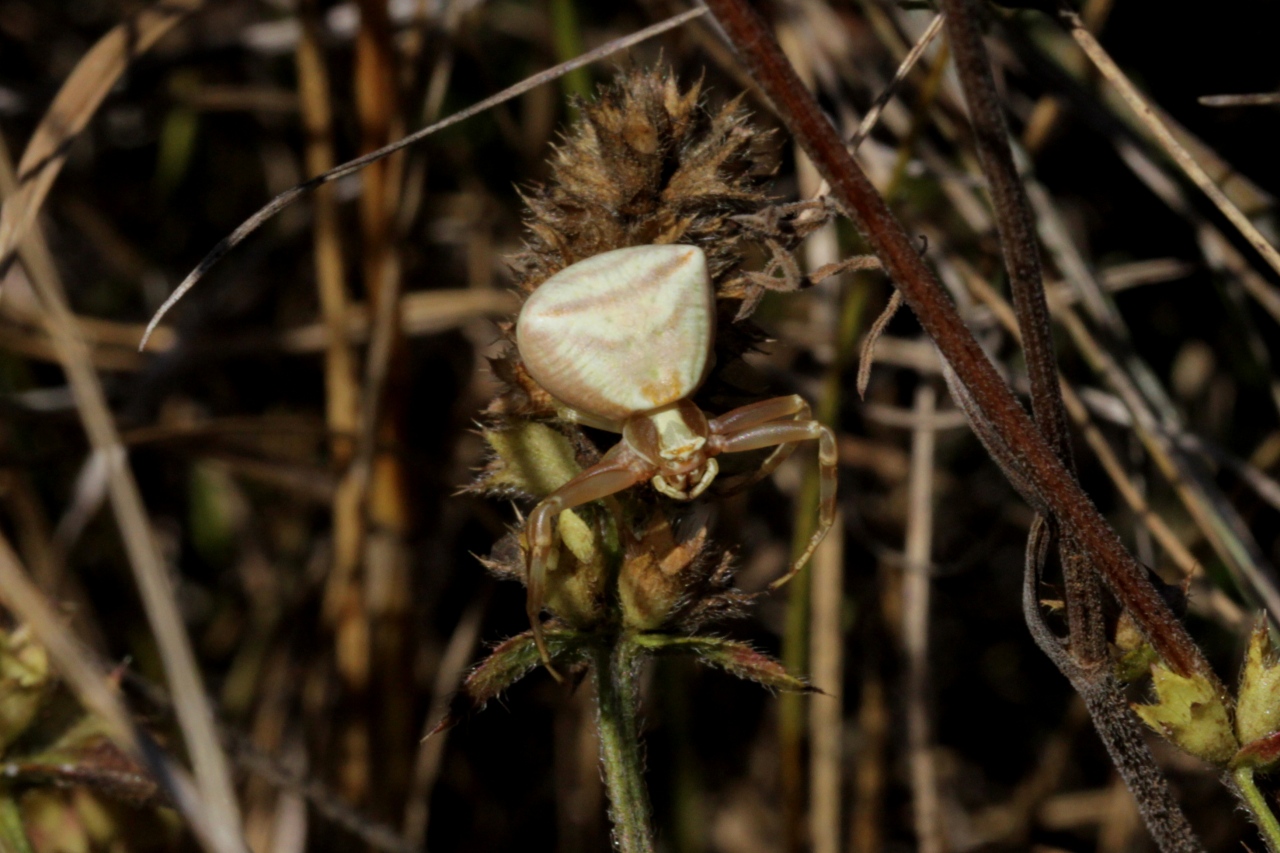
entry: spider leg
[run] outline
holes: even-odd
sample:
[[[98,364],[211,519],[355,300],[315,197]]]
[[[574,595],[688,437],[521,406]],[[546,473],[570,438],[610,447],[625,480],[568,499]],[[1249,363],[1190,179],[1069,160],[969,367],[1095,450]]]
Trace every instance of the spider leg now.
[[[784,418],[796,421],[810,421],[812,412],[808,403],[798,394],[756,402],[733,410],[711,421],[710,427],[713,434],[725,436],[735,435],[753,427]],[[796,442],[787,442],[777,446],[756,471],[735,477],[727,482],[722,481],[721,487],[716,490],[717,494],[724,496],[735,494],[753,485],[768,476],[788,458],[798,446]]]
[[[771,460],[789,445],[808,440],[817,440],[820,470],[820,496],[818,525],[805,549],[792,565],[787,573],[770,584],[770,590],[776,589],[794,577],[809,559],[834,522],[836,505],[837,457],[834,435],[830,429],[815,420],[764,423],[721,437],[716,444],[719,453],[743,452],[768,447],[778,446]]]
[[[711,420],[710,426],[713,433],[724,435],[739,433],[749,428],[786,417],[798,417],[803,420],[809,420],[810,405],[799,395],[790,395],[756,402],[734,409]]]
[[[611,452],[597,464],[585,470],[543,499],[529,515],[526,527],[529,543],[526,609],[543,664],[557,681],[561,678],[552,665],[542,628],[540,616],[544,601],[547,573],[555,568],[558,558],[558,543],[553,523],[563,511],[612,495],[653,476],[654,472],[649,466],[638,464],[638,457],[627,451]]]

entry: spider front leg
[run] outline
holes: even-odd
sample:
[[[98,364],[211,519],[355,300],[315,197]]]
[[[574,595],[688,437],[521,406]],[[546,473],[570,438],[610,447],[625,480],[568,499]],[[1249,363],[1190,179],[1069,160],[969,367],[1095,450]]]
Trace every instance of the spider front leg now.
[[[803,423],[812,419],[810,405],[799,394],[770,399],[742,406],[712,420],[709,425],[713,434],[724,436],[738,435],[751,428],[774,421],[786,419]],[[753,485],[768,476],[785,461],[798,446],[796,442],[787,442],[777,446],[755,472],[737,477],[716,491],[723,496],[735,494]]]
[[[744,426],[754,420],[753,414],[763,414],[771,403],[785,409],[781,401],[798,400],[803,407],[795,409],[795,413],[802,411],[807,415],[808,407],[799,397],[765,401],[753,405],[761,407],[758,411],[737,418],[732,422],[740,427],[735,431],[713,436],[713,447],[717,453],[735,453],[770,447],[778,447],[764,464],[776,466],[781,460],[774,461],[780,454],[789,453],[798,442],[817,439],[820,470],[820,484],[819,523],[805,549],[792,565],[787,573],[770,584],[769,590],[776,589],[794,577],[809,559],[834,522],[838,466],[835,439],[831,429],[814,420],[757,423]],[[744,407],[716,420],[717,425],[752,407]]]
[[[553,666],[543,632],[540,616],[545,597],[545,587],[548,570],[555,567],[558,555],[556,530],[553,525],[561,512],[622,491],[653,476],[655,472],[619,444],[595,465],[585,470],[543,499],[530,514],[526,525],[529,541],[529,553],[526,608],[537,647],[544,665],[557,681],[562,679]]]

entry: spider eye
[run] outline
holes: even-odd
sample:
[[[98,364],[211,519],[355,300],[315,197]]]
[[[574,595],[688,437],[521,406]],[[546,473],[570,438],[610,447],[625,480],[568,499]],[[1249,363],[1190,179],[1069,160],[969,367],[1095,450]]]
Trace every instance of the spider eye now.
[[[651,245],[614,250],[577,262],[548,279],[526,300],[517,322],[517,347],[532,377],[557,399],[576,409],[616,421],[687,398],[697,389],[705,376],[714,329],[714,295],[703,250],[688,245]]]

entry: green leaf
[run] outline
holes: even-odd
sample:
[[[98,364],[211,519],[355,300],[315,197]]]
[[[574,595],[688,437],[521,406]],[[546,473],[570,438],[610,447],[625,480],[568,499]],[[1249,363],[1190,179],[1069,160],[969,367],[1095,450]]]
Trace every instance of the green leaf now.
[[[1132,617],[1127,611],[1120,615],[1115,630],[1113,642],[1118,653],[1115,663],[1115,676],[1122,684],[1132,684],[1145,678],[1151,673],[1151,667],[1160,660],[1159,656],[1148,642]]]
[[[561,541],[578,560],[582,565],[595,565],[600,557],[595,529],[589,524],[574,510],[567,510],[560,513],[557,520],[558,532]]]
[[[694,654],[705,663],[725,671],[739,678],[755,682],[771,690],[804,693],[822,692],[804,679],[790,674],[780,661],[755,649],[748,644],[724,638],[712,637],[682,637],[653,634],[640,634],[633,639],[637,644],[657,652],[684,652]]]
[[[1248,766],[1264,771],[1274,768],[1280,761],[1280,732],[1276,732],[1253,741],[1245,745],[1233,758],[1231,762],[1232,767],[1236,768]]]
[[[471,489],[487,493],[508,494],[515,493],[541,499],[582,472],[572,444],[567,437],[543,423],[525,421],[498,429],[485,429],[482,435],[493,451],[494,457]]]
[[[527,631],[501,642],[489,656],[474,668],[453,698],[448,712],[426,736],[430,737],[452,727],[471,714],[482,710],[489,701],[495,698],[538,666],[542,662],[531,630]],[[566,669],[580,661],[587,641],[586,636],[577,632],[558,630],[547,630],[544,635],[553,663],[560,670]]]
[[[1259,619],[1253,629],[1247,654],[1242,669],[1236,716],[1236,730],[1241,743],[1250,744],[1280,730],[1280,667],[1271,643],[1266,617]]]
[[[139,808],[167,803],[155,780],[112,742],[99,718],[86,714],[72,725],[52,744],[39,752],[7,759],[5,765],[6,774],[14,781],[27,785],[49,785],[57,787],[84,787],[115,800]]]
[[[1115,676],[1122,684],[1132,684],[1144,678],[1150,670],[1160,659],[1153,647],[1144,642],[1136,647],[1124,652],[1115,663]]]
[[[1152,666],[1153,685],[1157,695],[1157,703],[1134,705],[1133,710],[1152,729],[1185,751],[1215,765],[1225,766],[1240,748],[1233,731],[1230,713],[1222,696],[1218,695],[1210,681],[1199,675],[1185,677],[1175,673],[1162,662]]]
[[[7,853],[35,853],[26,834],[22,816],[16,800],[7,793],[0,797],[0,851]]]
[[[47,690],[52,678],[45,649],[34,640],[28,627],[24,625],[11,632],[0,631],[0,754],[25,733],[44,703]]]

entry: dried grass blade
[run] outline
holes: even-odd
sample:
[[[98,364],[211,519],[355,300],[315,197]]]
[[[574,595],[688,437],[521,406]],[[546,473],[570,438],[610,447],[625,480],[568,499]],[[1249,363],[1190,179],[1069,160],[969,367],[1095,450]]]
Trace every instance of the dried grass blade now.
[[[900,63],[893,77],[881,92],[862,119],[848,142],[849,149],[855,153],[880,121],[885,108],[897,93],[902,83],[914,68],[943,27],[946,17],[940,14],[936,16],[905,56]],[[818,198],[830,196],[830,183],[824,178],[813,197]]]
[[[1105,330],[1113,345],[1105,348],[1069,304],[1054,309],[1079,350],[1122,399],[1139,437],[1211,544],[1236,577],[1238,586],[1274,614],[1280,606],[1280,593],[1271,579],[1275,573],[1238,513],[1197,459],[1188,457],[1175,438],[1186,433],[1183,418],[1154,372],[1132,350],[1114,344],[1131,338],[1126,325],[1050,203],[1044,188],[1032,181],[1030,197],[1037,208],[1042,240],[1052,253],[1056,264],[1067,272],[1066,279],[1095,323]],[[1122,142],[1117,144],[1122,158],[1163,202],[1194,225],[1202,251],[1211,264],[1244,286],[1261,306],[1271,311],[1276,299],[1275,291],[1218,230],[1196,213],[1177,183],[1133,144]]]
[[[217,244],[164,302],[149,322],[139,346],[144,349],[148,339],[163,318],[220,259],[260,227],[300,197],[323,185],[346,176],[422,140],[429,136],[586,65],[626,49],[685,23],[705,13],[705,7],[697,7],[621,38],[613,40],[579,57],[532,76],[480,102],[384,147],[347,162],[325,173],[295,186],[277,196]]]
[[[888,303],[867,334],[861,350],[859,367],[856,382],[856,387],[859,397],[864,401],[874,362],[876,345],[903,303],[901,292],[895,289],[892,293]]]
[[[810,635],[810,677],[816,685],[831,685],[831,694],[810,696],[809,711],[810,751],[810,835],[813,841],[813,853],[839,853],[843,754],[843,701],[834,685],[842,684],[844,672],[842,612],[844,603],[843,581],[844,553],[843,519],[838,512],[836,522],[813,556],[811,568],[810,612],[812,620]]]
[[[868,110],[849,142],[850,149],[856,151],[878,122],[881,114],[888,103],[897,92],[906,77],[918,62],[930,44],[942,29],[945,19],[944,14],[939,14],[931,22],[901,62],[893,77]]]
[[[1185,576],[1201,571],[1200,564],[1191,554],[1178,536],[1150,506],[1140,491],[1130,479],[1125,467],[1091,418],[1085,405],[1072,386],[1060,377],[1063,398],[1068,413],[1093,451],[1098,461],[1132,511],[1145,525]],[[975,296],[990,309],[1003,327],[1021,343],[1020,332],[1011,306],[973,270],[962,269],[966,283]]]
[[[1273,269],[1280,274],[1280,252],[1259,231],[1243,212],[1231,201],[1160,119],[1153,108],[1093,36],[1074,12],[1064,8],[1060,13],[1070,29],[1072,37],[1167,153],[1184,173],[1214,204]]]
[[[349,833],[372,850],[387,853],[423,853],[424,848],[400,837],[393,827],[370,818],[329,789],[324,784],[305,773],[284,766],[279,759],[263,753],[248,743],[238,743],[237,748],[237,764],[279,789],[282,794],[289,793],[304,798],[316,815]],[[283,850],[294,849],[285,844]],[[278,842],[274,850],[282,849]]]
[[[1280,618],[1280,589],[1274,581],[1275,569],[1233,504],[1216,484],[1199,460],[1180,451],[1170,436],[1186,432],[1180,419],[1159,420],[1148,404],[1150,394],[1144,396],[1143,391],[1156,387],[1154,379],[1140,388],[1138,382],[1144,374],[1132,369],[1137,360],[1128,357],[1122,364],[1092,334],[1075,312],[1065,308],[1058,316],[1078,350],[1123,402],[1133,420],[1134,427],[1144,446],[1210,543],[1232,573],[1240,590],[1247,595],[1255,595],[1273,617]]]
[[[934,707],[930,691],[932,681],[929,657],[931,594],[930,570],[933,535],[934,479],[936,429],[933,423],[936,406],[936,390],[929,381],[922,381],[916,389],[908,487],[908,512],[902,584],[902,632],[907,671],[905,676],[907,749],[916,840],[921,853],[943,853],[947,848],[946,822],[940,798],[938,769],[934,751]]]
[[[486,601],[476,601],[466,610],[454,630],[441,658],[433,685],[431,708],[424,719],[425,723],[415,762],[412,786],[405,809],[403,823],[403,835],[406,842],[419,847],[425,844],[430,813],[430,796],[441,770],[447,734],[442,732],[431,738],[431,732],[437,721],[447,716],[453,693],[462,681],[479,639],[486,609]]]
[[[1280,104],[1280,93],[1271,93],[1241,94],[1228,94],[1208,96],[1202,96],[1197,100],[1201,105],[1213,107],[1269,106]]]
[[[57,94],[30,140],[18,166],[18,190],[6,200],[0,213],[0,272],[12,263],[19,245],[33,222],[65,160],[71,143],[86,125],[133,59],[146,51],[187,15],[201,6],[204,0],[161,0],[108,32],[82,57]]]
[[[158,550],[138,485],[128,466],[127,455],[106,400],[105,392],[90,360],[89,352],[77,328],[49,250],[36,230],[21,243],[22,261],[46,310],[46,329],[55,346],[76,399],[78,413],[94,450],[104,455],[108,469],[108,492],[125,547],[161,657],[180,726],[196,772],[209,849],[218,853],[244,853],[246,849],[240,834],[240,818],[228,764],[214,727],[214,720],[166,568]],[[16,180],[6,151],[0,143],[0,198],[16,191]]]
[[[317,192],[315,203],[313,261],[315,266],[317,291],[323,317],[325,361],[326,419],[334,435],[353,434],[357,427],[358,389],[354,356],[344,332],[349,301],[343,277],[344,263],[336,202],[330,191],[323,188]],[[310,176],[322,174],[334,166],[330,81],[316,26],[305,13],[295,60],[297,69],[299,101],[303,123],[307,131],[306,166]],[[337,458],[344,459],[340,441],[335,440],[332,450]]]

